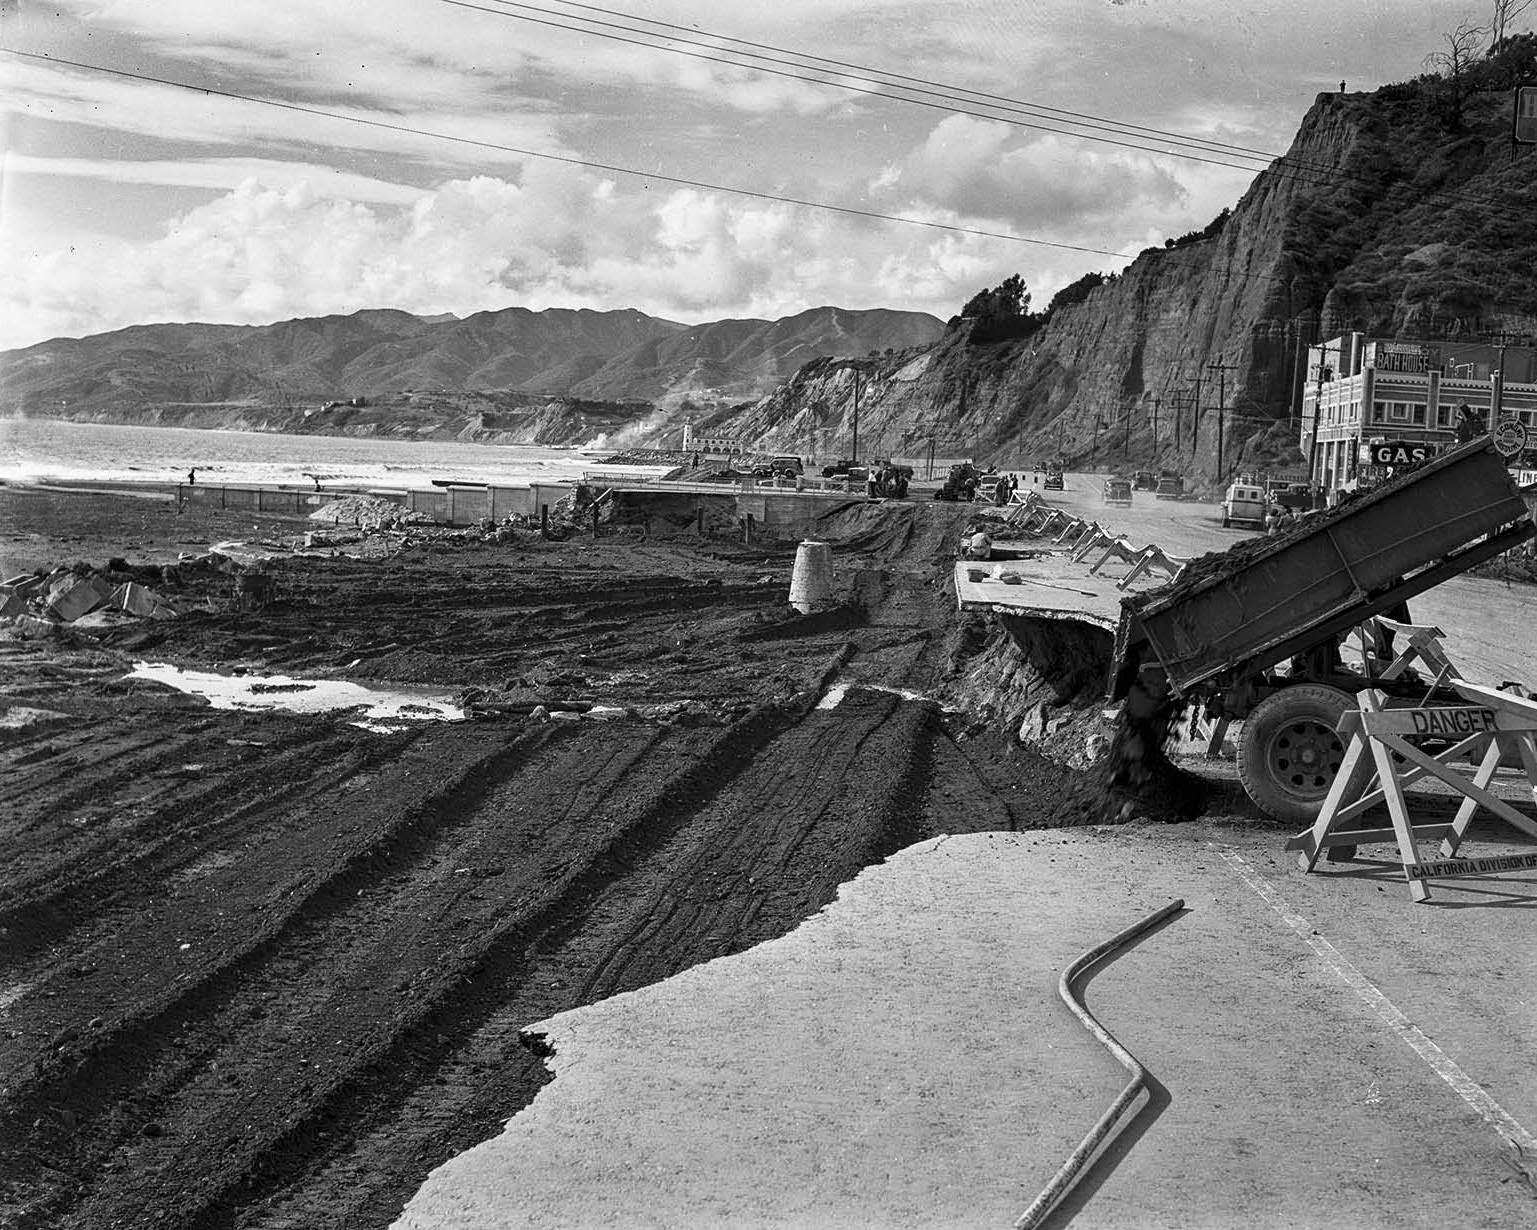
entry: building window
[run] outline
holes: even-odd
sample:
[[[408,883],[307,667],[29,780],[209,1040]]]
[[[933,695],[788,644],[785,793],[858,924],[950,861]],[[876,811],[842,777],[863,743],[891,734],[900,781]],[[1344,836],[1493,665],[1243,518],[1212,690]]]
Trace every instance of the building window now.
[[[1426,419],[1426,407],[1422,405],[1416,405],[1412,407],[1412,423],[1423,426]]]
[[[1447,428],[1452,425],[1452,407],[1444,404],[1437,407],[1436,422],[1437,427]]]
[[[1409,421],[1409,407],[1407,403],[1397,402],[1388,402],[1390,421],[1400,423]]]
[[[1379,400],[1373,402],[1372,417],[1372,422],[1381,422],[1386,421],[1387,415],[1387,406],[1385,402]]]

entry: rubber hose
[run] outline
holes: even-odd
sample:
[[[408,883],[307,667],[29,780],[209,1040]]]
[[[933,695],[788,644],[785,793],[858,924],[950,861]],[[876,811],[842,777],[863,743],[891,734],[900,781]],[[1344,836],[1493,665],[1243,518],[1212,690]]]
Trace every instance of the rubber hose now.
[[[1075,1182],[1088,1160],[1099,1150],[1131,1103],[1145,1089],[1147,1070],[1095,1018],[1075,995],[1072,985],[1084,971],[1184,908],[1183,898],[1176,900],[1081,955],[1063,973],[1059,981],[1059,994],[1069,1008],[1092,1034],[1107,1048],[1131,1075],[1131,1079],[1043,1190],[1014,1224],[1017,1230],[1034,1230]]]

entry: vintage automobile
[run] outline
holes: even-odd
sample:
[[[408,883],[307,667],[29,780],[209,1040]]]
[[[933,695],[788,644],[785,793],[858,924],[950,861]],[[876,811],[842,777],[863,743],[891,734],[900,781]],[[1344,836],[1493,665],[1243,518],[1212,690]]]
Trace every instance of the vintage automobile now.
[[[1177,475],[1165,474],[1158,479],[1155,491],[1155,499],[1177,499],[1182,497],[1184,493],[1184,482],[1182,477]]]
[[[1114,478],[1104,481],[1103,498],[1106,504],[1130,507],[1133,502],[1133,485],[1131,481],[1123,478]]]
[[[1260,485],[1247,483],[1241,479],[1229,485],[1223,501],[1222,527],[1226,528],[1235,524],[1264,525],[1266,516],[1271,506]]]

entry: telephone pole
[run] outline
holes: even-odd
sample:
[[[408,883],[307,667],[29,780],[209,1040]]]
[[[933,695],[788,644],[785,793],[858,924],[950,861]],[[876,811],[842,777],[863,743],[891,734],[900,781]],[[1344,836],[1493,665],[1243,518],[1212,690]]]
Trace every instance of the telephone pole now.
[[[1200,378],[1197,374],[1196,381],[1196,400],[1191,408],[1190,417],[1190,460],[1192,465],[1196,459],[1196,450],[1200,445]]]
[[[1237,370],[1237,365],[1216,361],[1207,363],[1208,368],[1217,371],[1219,378],[1219,395],[1217,409],[1217,424],[1216,473],[1219,483],[1224,476],[1224,430],[1225,408],[1225,375],[1228,370]]]
[[[1152,448],[1154,457],[1156,457],[1158,445],[1158,420],[1161,401],[1161,395],[1155,394],[1153,400],[1152,431]]]
[[[1308,481],[1310,486],[1319,486],[1323,484],[1315,482],[1314,474],[1318,443],[1317,436],[1319,428],[1323,386],[1326,380],[1332,378],[1332,372],[1324,365],[1325,348],[1321,342],[1318,348],[1318,359],[1316,367],[1316,381],[1315,402],[1312,418],[1308,465]]]
[[[857,463],[858,451],[859,407],[860,379],[860,372],[856,367],[853,372],[854,379],[853,386],[853,415],[851,455],[850,463]]]

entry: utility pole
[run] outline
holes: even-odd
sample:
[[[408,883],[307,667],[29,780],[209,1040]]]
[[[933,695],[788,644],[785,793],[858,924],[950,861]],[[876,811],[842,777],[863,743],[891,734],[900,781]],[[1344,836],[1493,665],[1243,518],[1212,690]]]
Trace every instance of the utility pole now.
[[[1216,473],[1219,483],[1225,475],[1224,466],[1225,371],[1238,369],[1236,365],[1213,361],[1208,364],[1208,368],[1217,371],[1219,376],[1219,395],[1217,409],[1217,442],[1216,457],[1217,469]]]
[[[1123,465],[1129,465],[1129,438],[1132,413],[1130,405],[1126,406],[1123,422]]]
[[[857,463],[858,457],[859,398],[860,390],[860,372],[856,367],[853,371],[854,380],[853,385],[853,425],[852,430],[851,463]]]
[[[1158,445],[1158,420],[1161,401],[1161,395],[1155,393],[1153,401],[1152,432],[1152,448],[1153,456],[1156,457]]]
[[[1323,385],[1333,375],[1324,363],[1325,348],[1322,342],[1318,348],[1318,360],[1316,368],[1316,379],[1315,402],[1312,418],[1308,467],[1308,481],[1311,486],[1317,485],[1314,478]]]
[[[1502,410],[1504,377],[1507,348],[1524,340],[1522,336],[1503,330],[1494,335],[1490,343],[1498,349],[1499,355],[1498,373],[1492,392],[1489,429],[1492,433],[1499,426]]]
[[[1192,419],[1192,461],[1193,463],[1198,449],[1199,423],[1201,406],[1201,391],[1202,377],[1198,374],[1195,379]]]

